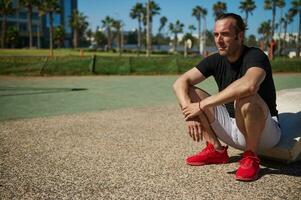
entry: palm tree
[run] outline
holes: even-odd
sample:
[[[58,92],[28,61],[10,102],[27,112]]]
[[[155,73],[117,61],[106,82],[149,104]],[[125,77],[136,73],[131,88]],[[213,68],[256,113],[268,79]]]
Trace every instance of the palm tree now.
[[[213,10],[215,18],[216,18],[227,11],[227,7],[226,3],[218,1],[218,2],[213,5]]]
[[[184,24],[182,23],[178,20],[174,23],[175,24],[171,23],[169,24],[169,28],[170,32],[174,34],[174,50],[177,51],[176,48],[177,50],[177,46],[178,40],[177,35],[178,33],[182,33],[183,32]]]
[[[39,22],[37,28],[38,29],[37,32],[37,47],[40,48],[41,46],[41,35],[40,37],[41,33],[43,16],[46,15],[46,14],[43,9],[41,5],[41,3],[38,7],[39,15],[38,14],[39,18]]]
[[[262,38],[265,43],[269,42],[268,41],[269,35],[270,37],[271,29],[272,29],[270,24],[271,24],[270,20],[266,21],[265,21],[261,23],[259,28],[258,29],[258,33],[261,34],[262,34]]]
[[[202,40],[201,45],[201,50],[203,51],[202,54],[204,54],[204,50],[206,45],[206,29],[207,31],[206,24],[206,19],[207,11],[204,7],[204,9],[202,9],[201,15],[204,21],[203,26],[202,38],[201,36]]]
[[[112,29],[113,28],[116,30],[117,34],[117,42],[119,55],[123,54],[122,53],[122,32],[121,30],[123,25],[121,20],[114,20],[112,25]]]
[[[6,38],[10,48],[14,48],[18,45],[19,37],[19,31],[15,28],[17,27],[10,26],[9,28],[8,26],[7,34],[7,38]]]
[[[70,25],[73,29],[73,47],[76,48],[78,47],[79,33],[80,32],[82,32],[83,33],[87,28],[88,27],[87,16],[86,16],[81,12],[80,12],[77,10],[73,10],[73,11],[70,17],[69,23]]]
[[[87,28],[86,35],[87,37],[89,42],[91,43],[92,38],[94,34],[91,28],[89,28],[88,30]]]
[[[161,32],[165,26],[168,20],[167,17],[163,16],[160,18],[160,25],[158,31],[158,47],[160,50],[160,41],[161,43],[160,38],[163,37],[164,37],[162,33]]]
[[[57,26],[54,30],[54,42],[58,48],[61,48],[63,46],[63,42],[65,37],[65,30],[63,26],[61,25]]]
[[[192,16],[193,16],[197,19],[198,23],[198,44],[199,52],[201,53],[200,45],[201,43],[201,19],[202,13],[204,9],[200,6],[195,6],[197,7],[193,8],[192,12]]]
[[[1,44],[1,48],[4,48],[6,43],[6,39],[7,25],[7,18],[6,20],[7,15],[11,14],[15,12],[15,10],[12,5],[12,0],[0,0],[0,13],[2,16],[2,27]]]
[[[268,10],[272,10],[272,21],[271,34],[271,38],[273,38],[275,29],[275,21],[276,11],[276,7],[283,8],[285,4],[284,0],[265,0],[264,3],[264,9]]]
[[[245,22],[247,26],[248,23],[248,18],[249,12],[252,16],[253,12],[252,14],[253,11],[256,7],[255,2],[252,0],[244,0],[240,2],[239,10],[240,8],[241,12],[245,12]]]
[[[165,26],[168,20],[165,16],[162,16],[160,19],[160,25],[158,31],[160,34],[162,30]]]
[[[144,8],[142,3],[136,3],[132,8],[130,13],[130,17],[133,19],[137,19],[138,21],[138,32],[137,36],[138,38],[137,37],[138,45],[138,55],[141,49],[141,22],[143,18],[143,12]]]
[[[279,38],[279,47],[278,56],[280,56],[282,52],[283,40],[282,42],[281,35],[284,21],[283,18],[283,7],[285,7],[285,0],[281,6],[282,6],[280,9],[280,17],[278,25],[279,23],[279,34],[278,32]]]
[[[146,16],[147,32],[147,49],[146,53],[148,57],[149,56],[151,52],[152,40],[151,42],[152,34],[152,28],[153,16],[160,14],[161,7],[160,9],[159,5],[156,2],[152,0],[148,0],[148,2],[146,6],[146,11],[147,18]]]
[[[290,9],[293,15],[293,16],[298,15],[299,15],[299,28],[297,40],[297,57],[300,57],[300,44],[301,28],[301,1],[299,0],[293,0],[291,3],[292,8]]]
[[[55,13],[60,11],[59,2],[59,0],[44,0],[40,5],[39,9],[42,14],[48,14],[49,18],[50,25],[49,34],[49,42],[50,52],[50,56],[53,56],[53,37],[54,27],[53,23],[54,19],[54,16],[53,16]]]
[[[107,34],[108,40],[107,39],[108,45],[107,43],[108,47],[108,51],[109,50],[111,49],[112,41],[112,35],[111,28],[113,27],[114,19],[109,16],[107,16],[101,21],[103,25],[101,26],[107,30]]]
[[[29,48],[32,48],[33,44],[32,46],[33,41],[32,36],[32,15],[33,9],[34,7],[38,7],[40,3],[40,1],[38,0],[20,0],[21,5],[22,5],[27,8],[28,12],[28,23],[29,39]]]
[[[190,30],[190,34],[192,34],[196,29],[197,28],[193,25],[189,25],[188,28]]]

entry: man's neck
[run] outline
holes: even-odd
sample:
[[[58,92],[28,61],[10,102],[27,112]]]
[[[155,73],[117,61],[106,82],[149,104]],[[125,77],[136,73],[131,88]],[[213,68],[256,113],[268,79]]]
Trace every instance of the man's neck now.
[[[227,56],[228,61],[231,63],[233,63],[237,61],[243,52],[244,48],[244,45],[241,45],[238,49],[233,55]]]

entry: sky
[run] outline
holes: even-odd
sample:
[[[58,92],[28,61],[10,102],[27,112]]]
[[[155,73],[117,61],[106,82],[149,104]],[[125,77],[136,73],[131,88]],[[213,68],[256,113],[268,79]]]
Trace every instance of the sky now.
[[[147,0],[78,0],[78,10],[84,13],[88,17],[88,21],[92,30],[95,30],[97,26],[101,26],[101,20],[108,16],[112,17],[115,19],[121,20],[124,24],[124,30],[129,31],[137,28],[138,24],[137,20],[131,19],[129,15],[131,8],[138,2],[146,4]],[[188,26],[193,25],[197,28],[197,21],[192,15],[192,9],[198,5],[207,9],[208,13],[206,18],[208,30],[212,30],[214,25],[214,18],[212,8],[214,3],[215,3],[219,0],[154,0],[161,8],[160,14],[153,17],[153,33],[157,33],[160,23],[160,17],[166,16],[168,20],[168,25],[170,22],[174,23],[177,19],[185,24],[184,32],[189,32]],[[258,34],[257,32],[258,28],[262,22],[272,18],[272,10],[264,10],[264,0],[254,0],[257,7],[253,12],[253,15],[249,15],[248,24],[248,30],[246,35],[254,34],[258,38]],[[223,0],[227,5],[227,11],[235,13],[240,15],[244,18],[246,15],[239,10],[240,0]],[[288,32],[298,32],[298,19],[296,16],[293,23],[288,26]],[[286,6],[282,9],[284,14],[288,11],[291,6],[291,0],[285,0]],[[276,12],[276,22],[279,21],[281,12],[279,7]],[[168,32],[168,26],[166,26],[164,31]]]

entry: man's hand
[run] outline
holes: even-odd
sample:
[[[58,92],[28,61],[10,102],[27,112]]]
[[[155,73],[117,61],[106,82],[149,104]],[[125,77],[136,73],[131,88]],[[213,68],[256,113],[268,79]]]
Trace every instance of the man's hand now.
[[[200,142],[198,141],[203,140],[203,132],[201,124],[199,119],[197,118],[199,117],[195,117],[193,118],[185,121],[187,121],[188,132],[190,136],[195,141]]]
[[[186,121],[189,119],[191,119],[198,116],[202,111],[202,109],[201,111],[199,106],[201,105],[198,103],[192,103],[182,108],[182,112],[184,116]]]

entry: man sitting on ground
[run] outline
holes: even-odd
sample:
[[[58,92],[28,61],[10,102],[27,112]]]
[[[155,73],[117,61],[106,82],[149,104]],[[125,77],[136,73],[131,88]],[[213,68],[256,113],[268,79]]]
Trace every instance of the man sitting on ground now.
[[[214,36],[215,42],[218,52],[205,58],[196,66],[179,77],[173,85],[174,90],[179,102],[188,127],[188,131],[193,140],[198,141],[204,137],[207,143],[206,148],[197,154],[187,158],[186,163],[190,165],[222,164],[228,162],[227,146],[222,146],[219,139],[225,143],[233,147],[244,151],[239,167],[236,173],[236,180],[246,181],[257,180],[260,167],[257,152],[266,149],[274,147],[280,140],[281,132],[277,120],[278,116],[278,112],[276,108],[276,95],[271,66],[267,56],[258,48],[244,46],[243,42],[246,26],[240,16],[232,13],[227,13],[218,17],[215,23],[214,30]],[[219,92],[211,96],[203,90],[194,86],[212,75],[218,86]]]

